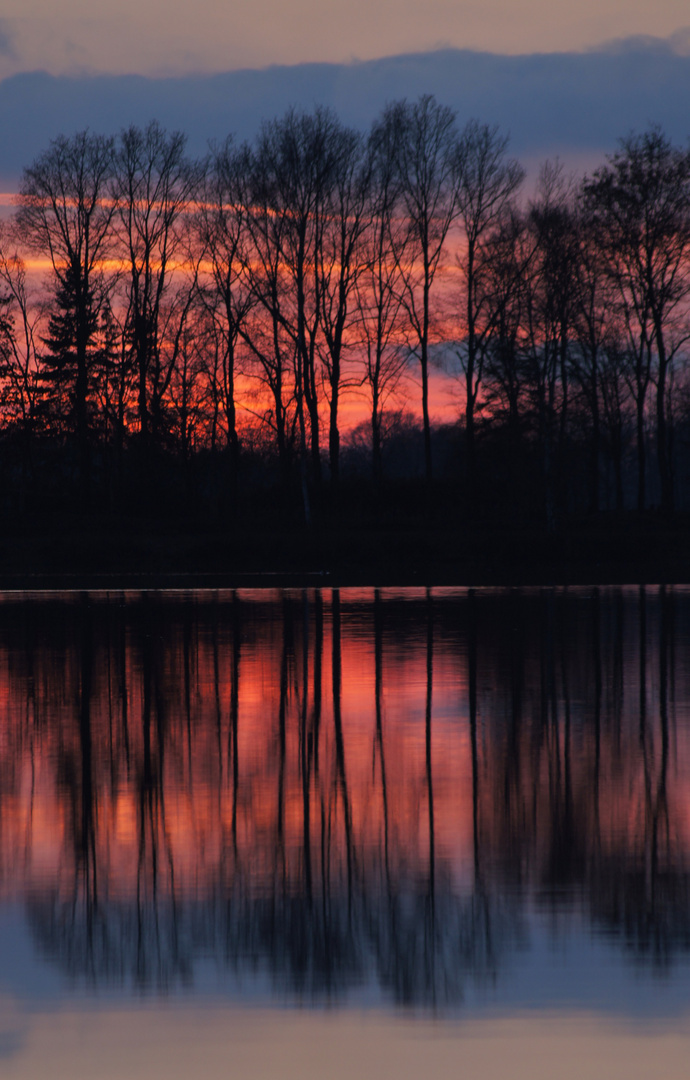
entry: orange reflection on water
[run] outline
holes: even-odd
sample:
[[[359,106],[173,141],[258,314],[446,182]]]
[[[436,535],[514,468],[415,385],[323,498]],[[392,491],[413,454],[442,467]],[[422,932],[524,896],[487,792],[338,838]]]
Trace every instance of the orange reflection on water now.
[[[175,979],[196,953],[230,949],[233,957],[259,957],[288,981],[359,978],[372,948],[399,997],[454,992],[465,970],[493,970],[515,934],[525,904],[580,905],[591,921],[662,964],[690,938],[690,728],[690,604],[682,592],[618,590],[609,594],[420,593],[399,596],[357,592],[70,598],[0,604],[0,698],[2,705],[0,820],[1,898],[27,898],[39,939],[77,971],[134,971],[133,978]]]

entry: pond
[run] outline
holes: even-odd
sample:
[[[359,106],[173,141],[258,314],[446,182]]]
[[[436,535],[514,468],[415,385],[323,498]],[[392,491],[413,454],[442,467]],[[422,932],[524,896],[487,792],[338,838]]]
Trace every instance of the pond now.
[[[22,1078],[349,1077],[590,1077],[685,1077],[690,1046],[690,588],[629,588],[513,590],[389,589],[139,593],[0,594],[0,1077]]]

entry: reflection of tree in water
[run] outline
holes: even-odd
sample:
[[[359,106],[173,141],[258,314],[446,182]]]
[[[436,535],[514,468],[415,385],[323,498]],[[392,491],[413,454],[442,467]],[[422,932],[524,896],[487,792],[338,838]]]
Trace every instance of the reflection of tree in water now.
[[[605,608],[597,591],[586,600],[557,602],[552,594],[545,596],[538,672],[522,664],[519,691],[514,690],[507,734],[501,721],[492,725],[495,752],[484,763],[490,779],[485,792],[496,800],[484,846],[493,849],[500,878],[528,892],[533,889],[541,904],[557,914],[575,903],[590,913],[593,930],[602,929],[612,941],[621,940],[639,961],[662,969],[690,946],[690,873],[686,790],[688,751],[685,731],[676,724],[676,638],[677,598],[662,587],[655,595],[644,589],[614,595]],[[524,718],[524,687],[534,683],[532,718]],[[523,650],[524,625],[509,648]],[[688,685],[680,691],[686,703]]]
[[[68,901],[55,893],[32,896],[28,903],[29,922],[42,951],[74,980],[86,980],[89,985],[104,984],[162,990],[178,985],[191,985],[194,961],[207,946],[208,937],[207,914],[204,907],[197,909],[192,904],[178,905],[169,898],[160,900],[158,905],[106,900],[94,903],[92,899],[82,898]]]
[[[441,1007],[462,1002],[468,983],[491,983],[498,975],[500,966],[520,940],[520,912],[499,896],[477,893],[461,897],[445,883],[441,888],[438,882],[434,916],[430,918],[427,896],[402,891],[388,898],[385,904],[379,899],[369,924],[370,939],[376,960],[378,978],[381,986],[397,1004]]]
[[[251,596],[210,604],[149,598],[140,604],[45,604],[35,625],[17,625],[11,607],[0,612],[0,654],[7,654],[8,755],[17,782],[2,789],[3,804],[21,787],[22,754],[34,773],[29,822],[42,797],[55,808],[57,864],[48,876],[26,869],[29,917],[41,949],[74,978],[162,989],[190,982],[199,959],[212,959],[241,980],[255,977],[303,1000],[337,999],[358,985],[373,983],[396,1002],[437,1007],[461,1001],[469,983],[495,980],[523,935],[524,903],[532,898],[557,913],[577,905],[640,958],[661,967],[690,944],[689,835],[683,770],[690,770],[690,749],[677,719],[678,703],[690,701],[687,673],[675,663],[679,642],[687,642],[689,610],[670,590],[635,594],[472,593],[454,597],[420,596],[412,602],[288,592],[275,604],[255,604]],[[0,816],[2,867],[13,841]]]
[[[690,873],[657,872],[652,883],[642,868],[636,872],[627,860],[612,860],[602,866],[592,886],[592,914],[603,930],[616,938],[620,938],[638,962],[649,963],[658,971],[666,970],[679,953],[690,951]]]
[[[657,624],[654,629],[658,651],[658,677],[655,696],[651,700],[647,666],[649,643],[647,636],[647,597],[644,588],[639,589],[638,605],[639,619],[639,739],[643,768],[643,780],[637,802],[637,831],[634,838],[628,837],[625,853],[615,849],[604,858],[593,881],[591,901],[593,916],[610,934],[620,937],[638,960],[647,961],[660,971],[666,969],[678,952],[690,950],[690,867],[682,836],[676,834],[675,808],[669,801],[669,786],[674,764],[671,759],[671,709],[675,706],[675,600],[662,586],[658,596]]]
[[[354,910],[344,895],[331,899],[326,916],[303,897],[239,897],[217,894],[202,899],[173,902],[168,898],[138,908],[130,902],[101,901],[91,907],[85,902],[67,902],[54,893],[32,897],[27,904],[30,925],[42,952],[75,981],[159,991],[192,984],[195,965],[204,957],[225,968],[240,982],[265,976],[276,992],[307,1001],[334,1001],[374,976],[384,994],[399,1004],[444,1006],[461,1002],[467,983],[495,979],[502,956],[516,946],[515,913],[484,897],[460,898],[452,893],[445,894],[433,937],[424,925],[424,898],[402,893],[392,898],[379,895],[359,898]]]

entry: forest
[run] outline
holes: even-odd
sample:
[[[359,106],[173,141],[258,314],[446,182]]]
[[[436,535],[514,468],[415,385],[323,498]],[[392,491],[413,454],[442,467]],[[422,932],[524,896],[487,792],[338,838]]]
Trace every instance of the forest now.
[[[263,124],[251,145],[227,137],[199,161],[187,156],[185,135],[158,126],[131,127],[114,138],[88,131],[58,138],[24,171],[12,215],[0,224],[0,496],[6,534],[63,533],[66,520],[109,529],[155,522],[199,532],[268,537],[284,527],[306,537],[325,527],[382,526],[396,532],[518,530],[548,538],[563,536],[585,520],[598,529],[643,520],[678,524],[689,511],[690,149],[674,146],[659,127],[628,135],[590,176],[571,176],[557,160],[544,163],[531,193],[504,132],[474,120],[460,127],[452,110],[427,96],[389,104],[367,133],[350,130],[332,110],[290,111]],[[450,403],[438,417],[429,401],[440,382]]]

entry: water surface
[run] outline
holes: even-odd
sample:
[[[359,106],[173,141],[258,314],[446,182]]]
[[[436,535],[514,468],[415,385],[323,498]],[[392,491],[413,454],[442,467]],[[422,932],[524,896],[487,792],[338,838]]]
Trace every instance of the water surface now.
[[[690,593],[681,588],[570,590],[425,590],[24,595],[0,595],[0,1075],[9,1077],[358,1076],[645,1076],[684,1077],[690,1044]]]

